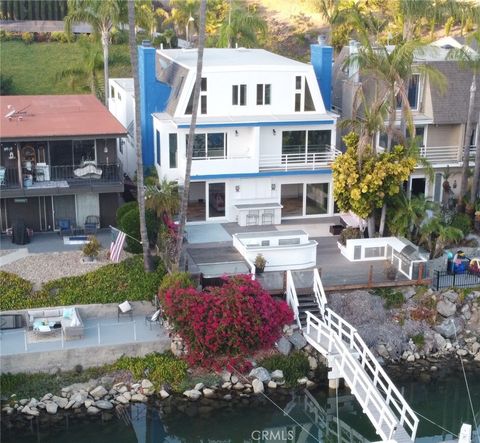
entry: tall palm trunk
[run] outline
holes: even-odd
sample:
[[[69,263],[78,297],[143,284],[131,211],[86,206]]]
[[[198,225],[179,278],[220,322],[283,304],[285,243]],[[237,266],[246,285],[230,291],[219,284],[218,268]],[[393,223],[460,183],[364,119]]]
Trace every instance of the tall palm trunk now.
[[[463,162],[462,173],[462,177],[461,181],[459,203],[458,205],[463,211],[464,207],[463,200],[466,195],[467,191],[468,179],[469,161],[470,145],[470,137],[472,124],[472,120],[475,101],[476,91],[476,72],[473,73],[472,82],[470,88],[469,106],[468,109],[466,129],[464,141]]]
[[[109,32],[103,29],[101,36],[101,40],[103,49],[104,69],[104,90],[105,104],[108,108],[109,91],[109,87],[108,83],[109,77]]]
[[[203,63],[203,55],[205,43],[206,2],[206,0],[201,0],[200,7],[200,18],[196,77],[193,96],[193,106],[187,147],[186,150],[186,165],[184,186],[180,209],[179,229],[175,252],[176,254],[174,264],[174,269],[178,270],[183,250],[183,239],[185,228],[190,187],[191,171],[193,152],[194,137],[199,105],[200,94]]]
[[[475,204],[477,197],[479,189],[480,171],[480,114],[479,117],[479,121],[477,121],[476,132],[476,141],[475,139],[476,147],[475,156],[474,171],[472,187],[472,191],[470,197],[470,202],[472,206]]]
[[[129,43],[130,55],[132,67],[134,83],[135,111],[134,121],[135,127],[136,156],[137,176],[137,185],[138,201],[140,217],[140,233],[143,251],[144,263],[145,271],[150,272],[152,271],[145,215],[145,193],[143,171],[142,142],[142,138],[140,120],[140,111],[141,107],[140,100],[140,90],[138,74],[138,61],[137,48],[135,34],[135,15],[134,0],[128,0]],[[107,84],[105,90],[109,90]],[[107,93],[104,95],[107,97]]]

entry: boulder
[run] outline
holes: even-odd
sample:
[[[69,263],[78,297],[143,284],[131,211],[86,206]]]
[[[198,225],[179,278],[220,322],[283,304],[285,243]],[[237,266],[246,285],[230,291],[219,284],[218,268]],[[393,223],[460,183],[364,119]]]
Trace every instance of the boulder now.
[[[457,334],[464,330],[464,321],[460,318],[456,318],[454,319],[446,319],[438,325],[434,327],[434,330],[440,334],[445,338],[453,338],[455,335],[455,330]]]
[[[101,410],[94,406],[89,406],[91,407],[87,408],[87,414],[91,415],[95,415],[99,413],[100,411]]]
[[[122,394],[128,391],[128,388],[124,385],[122,385],[122,386],[117,389],[116,389],[118,393]]]
[[[279,380],[283,380],[284,379],[284,375],[282,370],[278,370],[278,369],[271,373],[271,379],[275,381]]]
[[[300,349],[304,348],[307,344],[307,342],[302,333],[298,331],[295,331],[292,335],[288,337],[288,339],[293,345],[296,349]]]
[[[236,375],[232,375],[230,380],[233,385],[235,385],[238,381],[239,383],[239,380],[237,376]]]
[[[108,392],[103,386],[99,386],[90,391],[90,395],[96,400],[98,400],[108,394]]]
[[[54,402],[52,401],[48,401],[46,404],[46,409],[47,413],[52,414],[56,414],[58,409],[58,405]]]
[[[214,390],[210,388],[204,388],[203,390],[203,394],[205,398],[213,398],[215,395],[215,390]]]
[[[259,367],[252,369],[249,374],[249,377],[254,378],[259,380],[263,383],[270,381],[271,377],[269,371],[266,369],[262,367]]]
[[[446,341],[444,337],[440,334],[439,333],[435,333],[434,338],[435,344],[438,350],[441,351],[446,348]]]
[[[457,355],[462,357],[468,355],[468,351],[465,349],[459,349],[456,351]]]
[[[52,399],[59,407],[63,409],[67,406],[68,402],[68,400],[67,399],[63,397],[53,396]]]
[[[129,392],[125,392],[122,394],[129,402],[132,398],[132,394]]]
[[[232,400],[232,396],[231,394],[227,394],[223,396],[223,399],[227,401],[228,401]]]
[[[389,357],[389,353],[386,346],[383,344],[379,344],[376,349],[379,356],[380,356],[385,359],[388,359]]]
[[[199,391],[194,389],[190,390],[187,390],[183,392],[183,395],[192,400],[198,400],[202,395],[203,394]]]
[[[49,393],[47,394],[45,394],[41,399],[42,402],[44,402],[48,400],[51,400],[53,398],[53,394]]]
[[[226,371],[224,371],[221,376],[223,381],[226,382],[230,382],[230,381],[232,374],[230,372]]]
[[[199,391],[200,391],[205,387],[204,383],[197,383],[194,388],[194,390]],[[232,382],[233,384],[233,381]]]
[[[87,407],[87,409],[95,403],[92,399],[89,399],[85,400],[84,405],[86,409]]]
[[[146,390],[153,391],[154,387],[153,383],[149,380],[147,379],[143,379],[141,383],[141,386],[143,390]]]
[[[129,403],[129,399],[128,401],[123,394],[122,394],[115,398],[115,399],[118,403],[123,404],[127,404]]]
[[[456,312],[456,305],[447,299],[445,300],[441,300],[437,303],[437,307],[436,308],[438,313],[444,317],[448,318],[449,317],[453,316]]]
[[[304,377],[297,379],[297,383],[301,385],[305,385],[307,383],[308,379],[307,377]]]
[[[291,351],[292,347],[292,343],[284,337],[282,336],[278,341],[276,344],[277,348],[280,353],[284,355],[288,355]]]
[[[226,382],[222,384],[222,389],[227,389],[227,390],[232,388],[232,383],[230,382]]]
[[[277,387],[277,383],[275,381],[271,380],[272,381],[269,381],[267,386],[268,386],[269,389],[276,389]]]
[[[253,380],[252,385],[254,394],[260,394],[264,392],[264,386],[262,381],[256,378],[256,379]]]
[[[238,382],[233,385],[233,389],[234,389],[239,391],[244,389],[244,385],[240,382]]]
[[[6,413],[7,415],[11,415],[13,412],[14,410],[15,409],[7,405],[3,409],[2,407],[2,411]]]
[[[23,406],[29,403],[29,399],[22,399],[19,401],[20,405],[22,405]]]
[[[109,401],[105,400],[97,400],[94,405],[98,408],[104,410],[108,410],[113,408],[113,404]]]
[[[37,416],[39,415],[39,411],[35,408],[33,407],[31,408],[27,405],[25,405],[22,410],[21,412],[24,414],[33,416]]]
[[[406,301],[412,298],[416,293],[416,291],[414,287],[410,286],[405,288],[404,288],[402,292]]]
[[[316,358],[310,355],[309,354],[308,359],[310,370],[315,371],[318,367],[318,363]]]
[[[169,397],[170,395],[165,389],[161,389],[159,394],[162,399],[165,399]]]
[[[477,353],[480,349],[480,343],[476,342],[475,342],[471,344],[470,351],[472,355],[478,354]]]
[[[138,393],[131,395],[131,401],[134,402],[145,402],[147,401],[147,397],[145,395]]]
[[[28,404],[28,405],[31,409],[33,406],[33,408],[37,407],[38,403],[38,400],[34,398],[32,398]]]
[[[316,383],[311,380],[307,380],[306,385],[306,389],[314,389],[316,387]]]
[[[456,303],[458,299],[458,295],[456,292],[452,290],[448,290],[442,294],[443,298],[453,303]]]

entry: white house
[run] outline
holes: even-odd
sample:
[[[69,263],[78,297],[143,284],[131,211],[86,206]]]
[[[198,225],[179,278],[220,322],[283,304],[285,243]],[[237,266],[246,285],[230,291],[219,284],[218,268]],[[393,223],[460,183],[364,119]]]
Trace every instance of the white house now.
[[[242,225],[279,223],[283,219],[328,216],[334,213],[331,164],[338,152],[334,145],[337,115],[326,109],[319,82],[325,80],[324,88],[328,107],[330,103],[332,52],[329,46],[312,45],[312,64],[303,63],[259,49],[205,49],[203,65],[200,104],[193,153],[190,199],[188,213],[188,222],[235,221]],[[154,162],[160,177],[184,183],[187,141],[192,109],[192,97],[195,79],[197,55],[196,49],[168,49],[155,51],[156,80],[170,87],[163,112],[152,112],[153,127]]]

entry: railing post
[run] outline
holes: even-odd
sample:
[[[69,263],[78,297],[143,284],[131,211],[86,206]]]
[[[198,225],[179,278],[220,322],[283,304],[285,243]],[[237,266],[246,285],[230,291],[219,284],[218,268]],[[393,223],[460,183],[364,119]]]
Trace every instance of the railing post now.
[[[417,283],[420,283],[422,279],[423,275],[423,270],[424,266],[423,263],[420,263],[419,265],[418,274]]]
[[[372,287],[373,279],[373,265],[370,265],[370,267],[368,277],[368,287],[370,288]]]
[[[27,332],[28,331],[24,330],[24,345],[26,353],[28,351],[27,336]]]
[[[436,288],[437,292],[439,290],[439,286],[440,274],[438,270],[434,271],[436,272]]]
[[[97,322],[98,338],[98,344],[102,343],[101,342],[100,328],[100,324],[98,323]]]
[[[137,335],[136,326],[136,322],[134,319],[133,323],[134,339],[134,341],[137,341]]]
[[[64,347],[64,337],[63,328],[61,328],[61,346],[63,350]]]

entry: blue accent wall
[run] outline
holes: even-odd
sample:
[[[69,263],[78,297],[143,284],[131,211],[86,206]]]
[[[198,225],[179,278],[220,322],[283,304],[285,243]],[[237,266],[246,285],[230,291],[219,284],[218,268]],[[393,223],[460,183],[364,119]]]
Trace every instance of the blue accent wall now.
[[[314,69],[315,73],[320,89],[326,110],[331,110],[332,84],[333,54],[333,48],[330,46],[315,44],[310,45],[311,51],[311,63]]]
[[[266,171],[255,173],[241,173],[221,174],[199,175],[194,176],[192,175],[191,179],[194,180],[224,179],[231,178],[252,178],[263,177],[276,176],[299,175],[312,175],[331,174],[332,170],[329,168],[318,170],[310,170],[278,171]]]
[[[140,90],[140,97],[141,109],[140,108],[141,119],[143,162],[145,167],[154,166],[154,145],[153,122],[152,113],[165,111],[171,90],[170,86],[164,83],[159,82],[156,78],[156,49],[152,47],[138,46],[138,63]]]

